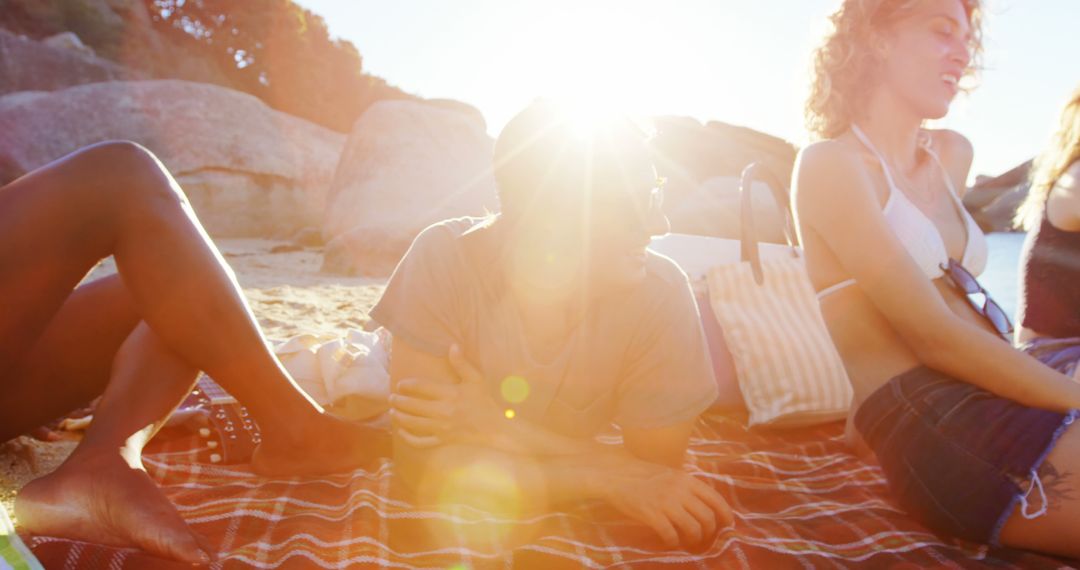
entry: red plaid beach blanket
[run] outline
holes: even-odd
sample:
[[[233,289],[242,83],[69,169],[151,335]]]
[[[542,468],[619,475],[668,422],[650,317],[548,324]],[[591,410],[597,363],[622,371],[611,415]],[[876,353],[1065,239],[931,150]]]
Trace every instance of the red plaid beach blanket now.
[[[703,418],[691,442],[690,457],[697,474],[715,486],[736,510],[736,526],[719,534],[709,547],[696,551],[664,551],[646,528],[627,521],[601,504],[583,504],[571,510],[515,520],[464,506],[418,507],[396,495],[391,462],[385,462],[376,470],[315,479],[268,479],[255,476],[243,466],[219,466],[209,462],[211,451],[192,436],[159,443],[146,458],[147,468],[195,530],[207,537],[221,555],[214,568],[331,568],[364,567],[461,569],[474,568],[718,568],[917,568],[929,567],[1068,568],[1068,562],[1007,549],[991,549],[945,542],[906,516],[888,499],[886,485],[880,469],[849,454],[843,444],[841,423],[803,430],[766,433],[749,430],[737,419],[717,415]],[[46,568],[169,568],[173,564],[138,552],[44,537],[27,537],[27,543]]]

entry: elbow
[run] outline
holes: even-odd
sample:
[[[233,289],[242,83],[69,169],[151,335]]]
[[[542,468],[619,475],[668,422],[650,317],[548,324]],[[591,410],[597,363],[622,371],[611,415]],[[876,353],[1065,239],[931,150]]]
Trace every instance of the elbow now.
[[[950,363],[949,358],[950,352],[947,348],[939,344],[931,343],[913,348],[917,359],[925,366],[935,370],[948,370]]]
[[[920,363],[930,368],[947,372],[953,368],[953,362],[962,351],[955,346],[956,340],[960,338],[963,333],[957,329],[951,315],[940,319],[936,319],[932,322],[923,324],[908,334],[903,335],[908,345]]]

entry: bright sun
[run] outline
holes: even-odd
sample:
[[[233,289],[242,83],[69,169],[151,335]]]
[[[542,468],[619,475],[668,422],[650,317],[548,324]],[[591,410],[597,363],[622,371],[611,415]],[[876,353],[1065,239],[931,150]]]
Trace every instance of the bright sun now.
[[[605,2],[584,2],[572,13],[557,14],[548,22],[537,22],[538,27],[548,29],[543,38],[534,37],[511,46],[521,66],[540,76],[537,83],[548,86],[548,94],[573,103],[575,118],[580,120],[583,129],[587,129],[594,116],[608,116],[620,112],[637,113],[663,107],[670,98],[670,88],[655,77],[656,71],[678,61],[685,66],[685,47],[669,42],[653,42],[656,32],[648,21],[638,17],[633,17]]]

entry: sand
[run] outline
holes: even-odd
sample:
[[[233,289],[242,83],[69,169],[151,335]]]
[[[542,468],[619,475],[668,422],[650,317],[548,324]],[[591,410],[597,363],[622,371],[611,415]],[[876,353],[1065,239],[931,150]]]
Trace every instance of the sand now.
[[[280,341],[301,333],[310,333],[331,338],[342,336],[347,329],[371,327],[368,314],[381,294],[387,280],[321,274],[322,252],[320,248],[301,248],[286,242],[251,239],[217,239],[218,246],[233,269],[267,337],[273,341]],[[67,439],[55,442],[41,442],[25,436],[6,444],[0,444],[0,502],[12,515],[12,503],[17,490],[34,478],[51,472],[65,459],[77,443],[77,435],[70,435]],[[115,272],[115,265],[107,259],[88,276],[89,281]]]

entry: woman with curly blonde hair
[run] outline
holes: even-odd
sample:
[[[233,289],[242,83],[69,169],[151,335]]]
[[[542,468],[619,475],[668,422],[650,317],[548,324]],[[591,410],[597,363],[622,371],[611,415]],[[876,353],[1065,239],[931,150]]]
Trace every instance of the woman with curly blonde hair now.
[[[810,277],[818,289],[822,312],[855,389],[848,434],[854,447],[876,454],[898,503],[935,532],[971,540],[1073,556],[1080,555],[1080,499],[1072,473],[1080,472],[1080,433],[1069,429],[1080,407],[1080,384],[1010,346],[1011,324],[974,278],[987,264],[987,241],[960,202],[973,155],[970,143],[956,131],[925,129],[925,122],[945,116],[954,97],[975,71],[980,45],[981,8],[977,0],[846,0],[831,18],[834,28],[815,53],[813,84],[806,107],[807,125],[817,141],[802,150],[795,167],[794,199]]]
[[[1022,255],[1021,291],[1018,318],[1021,327],[1017,337],[1033,350],[1054,352],[1066,365],[1075,369],[1080,353],[1080,289],[1076,286],[1080,273],[1080,86],[1077,86],[1062,110],[1058,128],[1048,148],[1038,157],[1033,166],[1029,196],[1018,212],[1017,222],[1029,232]]]

